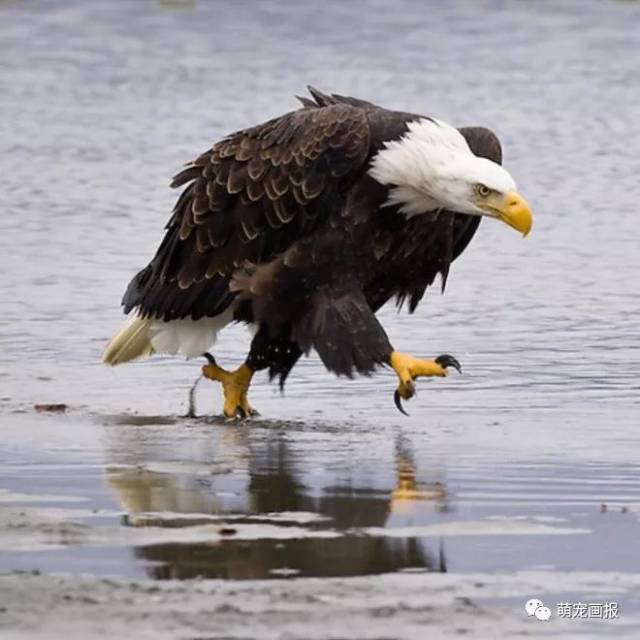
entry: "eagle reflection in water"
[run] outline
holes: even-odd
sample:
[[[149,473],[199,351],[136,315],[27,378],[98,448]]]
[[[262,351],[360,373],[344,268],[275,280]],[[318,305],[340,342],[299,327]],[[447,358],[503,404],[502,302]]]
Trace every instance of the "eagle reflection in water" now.
[[[386,491],[353,486],[349,481],[322,488],[319,498],[304,484],[287,441],[276,432],[270,432],[264,441],[248,443],[246,433],[231,428],[224,433],[222,448],[231,448],[230,458],[243,461],[245,468],[209,475],[189,472],[189,465],[185,463],[184,468],[158,465],[156,469],[124,465],[115,460],[106,470],[106,482],[129,515],[127,522],[145,523],[144,518],[131,517],[147,513],[160,514],[160,520],[151,518],[147,523],[162,524],[162,512],[185,514],[178,526],[201,525],[203,514],[221,516],[221,525],[228,527],[229,537],[209,543],[163,543],[136,547],[136,558],[148,562],[147,571],[155,579],[223,578],[232,579],[257,579],[294,575],[324,577],[377,574],[402,570],[447,571],[442,542],[434,541],[431,547],[421,538],[358,534],[360,529],[400,526],[416,520],[415,515],[426,511],[449,511],[450,507],[445,484],[439,481],[424,482],[417,479],[410,442],[399,435],[395,444],[395,484]],[[283,512],[315,513],[323,518],[306,525],[309,531],[330,529],[341,534],[336,537],[312,537],[281,539],[232,539],[238,515],[246,515],[245,523],[259,515],[263,524],[269,522],[265,515]],[[246,477],[237,486],[239,470]],[[140,447],[154,446],[145,440]],[[164,525],[177,526],[175,520]],[[224,453],[215,460],[228,458]],[[274,518],[275,524],[286,525]],[[231,517],[225,524],[224,515]]]

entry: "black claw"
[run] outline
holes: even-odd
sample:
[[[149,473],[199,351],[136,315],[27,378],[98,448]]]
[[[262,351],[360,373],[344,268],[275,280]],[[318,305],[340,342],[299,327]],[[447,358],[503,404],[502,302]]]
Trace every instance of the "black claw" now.
[[[407,416],[409,416],[409,415],[405,410],[402,405],[400,393],[397,389],[394,393],[394,401],[397,408],[401,413]]]
[[[237,406],[236,409],[236,414],[240,419],[244,419],[247,417],[247,413],[245,411],[241,406]]]
[[[216,361],[213,355],[207,352],[203,353],[202,356],[206,358],[209,364],[214,365],[216,365]]]
[[[459,372],[457,373],[462,373],[461,366],[458,360],[454,356],[447,354],[442,354],[435,358],[435,362],[445,369],[449,367],[455,368]]]

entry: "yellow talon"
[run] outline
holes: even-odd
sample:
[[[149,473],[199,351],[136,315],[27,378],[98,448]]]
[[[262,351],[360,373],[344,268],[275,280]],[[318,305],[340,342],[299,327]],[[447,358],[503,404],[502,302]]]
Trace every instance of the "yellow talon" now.
[[[255,413],[248,401],[247,394],[254,371],[245,364],[233,372],[229,372],[223,369],[216,364],[207,364],[202,367],[202,373],[206,378],[220,382],[222,384],[224,397],[224,415],[228,417],[246,417]]]
[[[402,407],[400,399],[410,399],[415,393],[415,389],[414,380],[420,377],[434,377],[432,376],[444,377],[448,375],[447,367],[452,366],[461,372],[460,364],[454,357],[449,355],[443,355],[439,356],[434,360],[421,360],[408,355],[393,351],[390,356],[389,363],[399,377],[399,384],[394,396],[394,400],[398,409],[403,413],[407,414]]]
[[[445,368],[433,360],[422,360],[395,351],[391,353],[390,364],[398,376],[400,382],[400,386],[406,386],[410,384],[418,377],[429,377],[436,376],[443,377],[448,375]]]

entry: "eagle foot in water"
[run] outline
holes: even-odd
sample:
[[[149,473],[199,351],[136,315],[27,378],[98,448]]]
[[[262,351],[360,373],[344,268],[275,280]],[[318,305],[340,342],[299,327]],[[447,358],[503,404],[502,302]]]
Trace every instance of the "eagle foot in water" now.
[[[247,394],[254,371],[246,364],[241,365],[239,368],[232,372],[227,371],[218,366],[213,357],[209,354],[204,355],[210,363],[202,367],[202,374],[206,378],[220,382],[223,388],[224,402],[223,412],[226,417],[243,419],[258,413],[250,405],[247,398]]]
[[[456,358],[448,354],[441,355],[432,360],[421,360],[408,355],[392,351],[389,362],[399,378],[399,384],[394,394],[394,401],[396,406],[401,413],[408,415],[402,405],[401,399],[409,400],[415,393],[415,380],[420,377],[444,377],[448,375],[448,367],[453,367],[461,374],[461,366]]]

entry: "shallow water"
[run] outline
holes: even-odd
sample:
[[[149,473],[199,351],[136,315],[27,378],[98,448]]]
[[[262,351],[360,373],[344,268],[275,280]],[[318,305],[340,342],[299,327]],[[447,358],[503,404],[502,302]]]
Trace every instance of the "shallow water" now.
[[[394,571],[504,572],[529,569],[639,571],[640,557],[633,551],[640,529],[639,399],[640,359],[637,284],[640,280],[637,216],[640,135],[638,89],[640,5],[626,2],[522,2],[449,3],[337,3],[198,3],[180,10],[155,2],[0,2],[0,137],[4,226],[0,239],[0,408],[2,419],[0,502],[26,519],[24,537],[2,530],[0,570],[32,569],[160,578],[206,576],[232,578],[362,575]],[[297,366],[283,395],[260,379],[251,398],[265,418],[243,425],[179,418],[201,363],[162,359],[107,370],[99,364],[102,348],[121,320],[118,303],[128,279],[151,257],[176,194],[165,187],[170,176],[220,135],[292,108],[305,83],[462,124],[493,127],[505,145],[505,163],[534,209],[535,229],[525,242],[506,227],[486,222],[450,275],[446,296],[431,292],[413,317],[384,308],[381,317],[397,347],[428,357],[447,351],[461,359],[465,375],[421,383],[404,419],[392,406],[393,378],[388,372],[355,381],[335,380],[313,356]],[[223,363],[240,363],[250,336],[238,327],[226,330],[215,352]],[[200,415],[220,411],[218,392],[203,382],[196,397]],[[66,416],[34,415],[34,403],[63,402],[71,408]],[[82,524],[71,532],[60,523]]]

